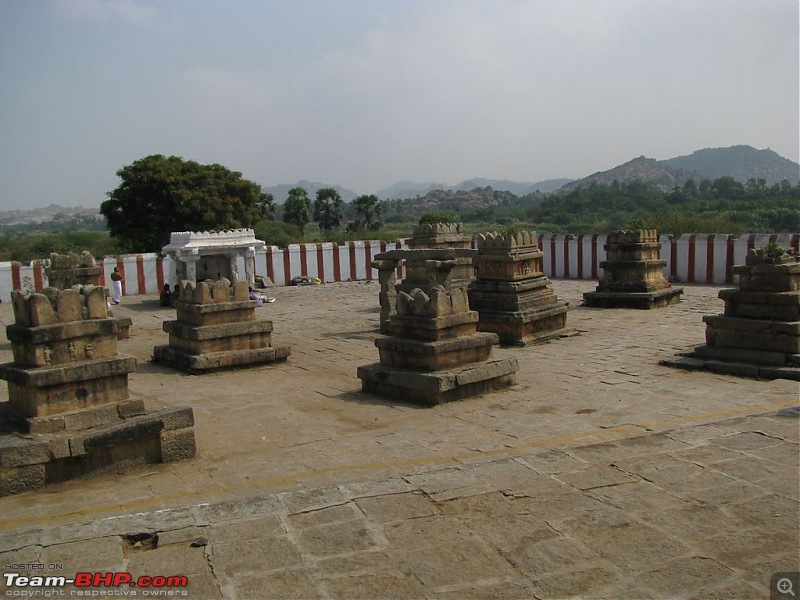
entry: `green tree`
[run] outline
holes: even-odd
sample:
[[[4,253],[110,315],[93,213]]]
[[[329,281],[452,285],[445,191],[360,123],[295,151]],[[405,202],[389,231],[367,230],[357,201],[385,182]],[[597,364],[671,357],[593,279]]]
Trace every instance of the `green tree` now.
[[[168,242],[172,231],[198,231],[250,227],[261,218],[262,195],[257,184],[242,178],[241,173],[232,171],[218,164],[204,165],[174,156],[150,155],[116,171],[122,183],[108,194],[108,199],[101,204],[100,212],[106,218],[111,236],[119,240],[121,247],[128,251],[157,251]]]
[[[361,218],[353,225],[357,229],[369,229],[374,230],[379,229],[383,224],[376,220],[381,213],[381,206],[379,198],[373,194],[369,195],[363,195],[356,198],[353,202],[353,208]]]
[[[310,201],[306,190],[301,187],[295,187],[290,190],[286,201],[283,206],[283,221],[296,226],[302,234],[310,220]]]
[[[342,209],[343,203],[340,195],[334,188],[322,188],[317,191],[314,209],[313,220],[318,223],[321,230],[326,231],[334,229],[340,225],[343,217],[343,213]]]
[[[273,194],[269,193],[260,193],[257,206],[262,220],[274,220],[277,214],[277,206],[274,202]]]

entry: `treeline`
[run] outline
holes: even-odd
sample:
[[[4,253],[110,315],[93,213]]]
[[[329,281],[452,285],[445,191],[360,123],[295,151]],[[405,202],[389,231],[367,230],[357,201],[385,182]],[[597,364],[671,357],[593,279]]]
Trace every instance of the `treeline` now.
[[[566,193],[543,194],[538,192],[521,197],[505,192],[494,192],[493,201],[484,196],[484,206],[460,202],[455,192],[433,192],[414,199],[388,201],[383,203],[385,221],[391,223],[414,221],[429,210],[443,210],[453,215],[456,220],[469,224],[485,224],[503,227],[521,225],[542,231],[576,233],[605,233],[624,228],[646,227],[673,234],[713,232],[722,233],[762,232],[789,233],[800,231],[800,183],[792,185],[788,180],[770,186],[762,179],[750,179],[744,184],[730,177],[723,177],[713,180],[689,181],[667,192],[642,181],[616,182],[608,186],[592,185]]]
[[[551,195],[530,208],[527,214],[531,220],[573,233],[605,233],[622,228],[641,227],[658,229],[662,233],[674,234],[711,232],[726,233],[758,232],[789,233],[800,231],[800,184],[793,185],[785,180],[769,187],[763,179],[750,179],[745,185],[730,177],[722,177],[715,180],[702,180],[699,184],[690,179],[681,187],[677,187],[666,193],[639,181],[623,183],[616,182],[609,186],[591,186],[560,195]]]
[[[0,233],[0,261],[19,261],[27,264],[30,260],[48,258],[52,252],[63,253],[89,251],[94,257],[102,257],[122,253],[119,244],[105,231],[69,230],[53,232],[42,232],[37,230],[33,233]]]

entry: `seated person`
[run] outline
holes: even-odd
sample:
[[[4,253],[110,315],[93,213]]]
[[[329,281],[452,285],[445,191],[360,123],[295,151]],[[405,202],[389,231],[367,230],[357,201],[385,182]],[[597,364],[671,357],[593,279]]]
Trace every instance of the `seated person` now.
[[[254,291],[252,287],[249,287],[249,295],[251,300],[255,300],[257,304],[255,305],[259,306],[263,306],[264,301],[262,296],[258,292]]]
[[[180,289],[178,284],[175,284],[174,288],[171,295],[171,305],[173,308],[176,306],[176,302],[180,299]]]
[[[172,294],[169,284],[164,284],[163,288],[160,294],[160,305],[163,307],[172,307]]]

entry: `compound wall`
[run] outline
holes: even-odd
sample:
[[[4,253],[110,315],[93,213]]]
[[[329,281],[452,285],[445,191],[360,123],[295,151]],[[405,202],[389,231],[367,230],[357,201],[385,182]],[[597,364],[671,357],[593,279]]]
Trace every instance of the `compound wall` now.
[[[256,256],[256,273],[267,276],[277,285],[286,285],[296,276],[318,278],[324,282],[377,279],[377,271],[369,267],[374,255],[387,250],[407,248],[404,240],[390,241],[354,241],[339,245],[332,243],[293,244],[285,248],[270,246]],[[661,258],[667,262],[663,273],[672,280],[681,283],[734,284],[732,266],[743,264],[748,249],[762,247],[771,241],[800,253],[800,234],[744,234],[737,237],[726,234],[687,234],[675,239],[666,235],[660,236]],[[544,234],[539,236],[539,245],[544,253],[544,269],[547,276],[555,278],[596,280],[603,276],[598,262],[605,260],[605,235]],[[102,267],[106,287],[111,288],[110,274],[116,266],[123,275],[123,291],[125,295],[158,294],[165,283],[177,284],[173,260],[151,253],[108,257],[97,263]],[[12,262],[0,262],[0,300],[9,301],[11,289],[39,291],[47,285],[43,261],[35,261],[29,265]],[[239,272],[244,272],[243,262],[239,266]],[[404,276],[400,266],[397,277]]]

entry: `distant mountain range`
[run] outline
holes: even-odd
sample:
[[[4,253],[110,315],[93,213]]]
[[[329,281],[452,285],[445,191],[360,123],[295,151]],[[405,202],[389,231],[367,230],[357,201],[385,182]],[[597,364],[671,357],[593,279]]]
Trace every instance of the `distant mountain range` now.
[[[748,145],[738,145],[725,148],[709,148],[698,150],[691,154],[663,160],[658,160],[641,156],[605,171],[598,172],[578,180],[564,179],[550,179],[537,182],[519,182],[502,179],[474,178],[457,183],[400,181],[375,193],[380,199],[411,199],[425,196],[433,191],[468,191],[489,187],[496,191],[509,192],[519,197],[535,192],[548,193],[556,191],[566,192],[593,184],[610,185],[615,181],[624,182],[635,180],[650,182],[665,191],[682,185],[689,179],[693,179],[698,183],[704,179],[712,180],[725,176],[730,176],[744,183],[750,178],[764,178],[769,186],[786,179],[795,184],[800,178],[800,164],[782,157],[770,149],[760,150]],[[318,189],[325,187],[335,187],[346,203],[358,196],[356,192],[333,185],[302,180],[295,184],[285,184],[261,189],[272,194],[276,203],[283,204],[290,188],[297,186],[304,187],[312,199]]]

